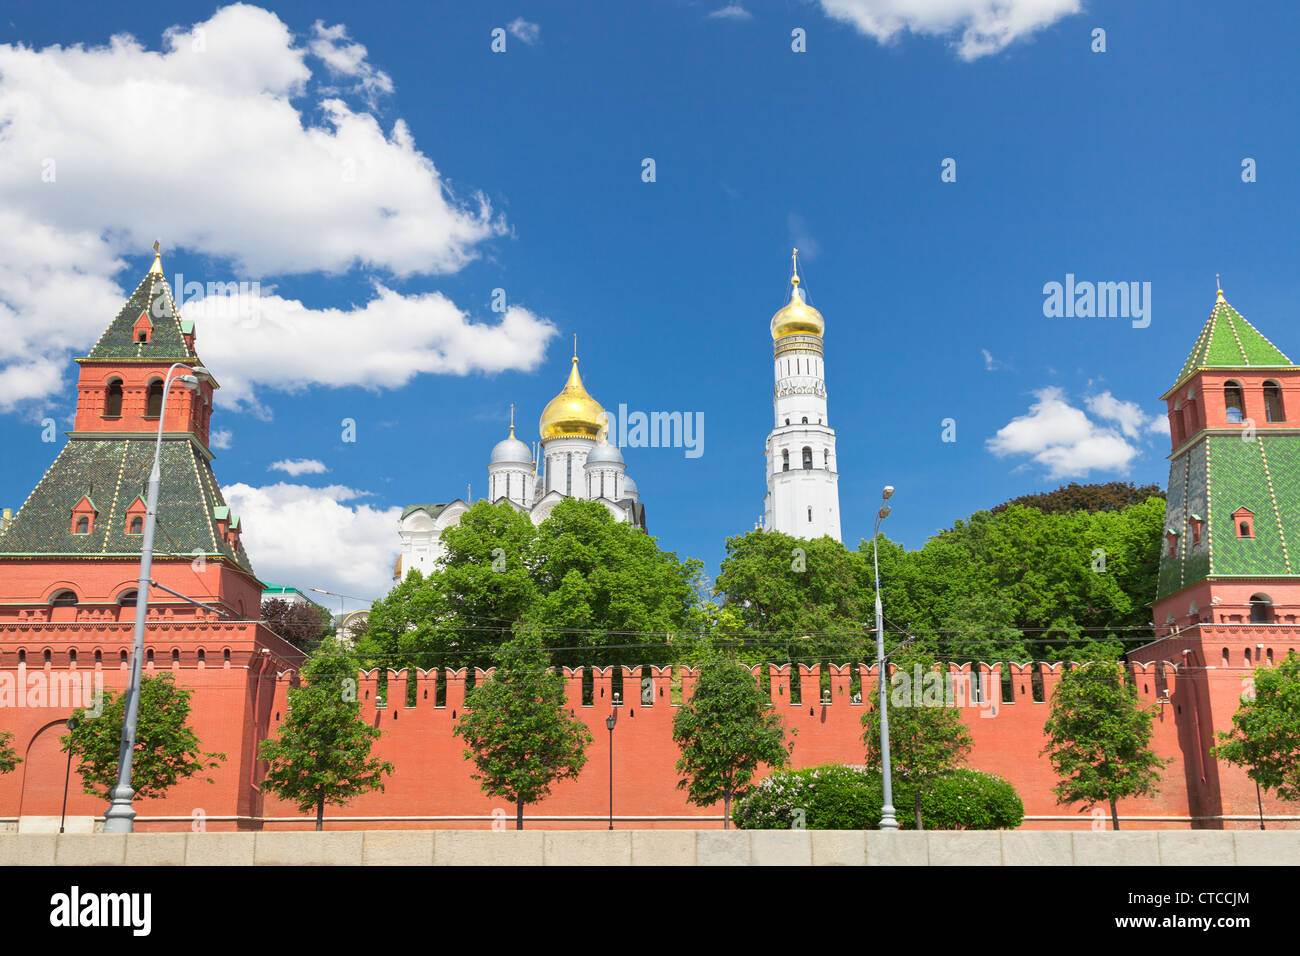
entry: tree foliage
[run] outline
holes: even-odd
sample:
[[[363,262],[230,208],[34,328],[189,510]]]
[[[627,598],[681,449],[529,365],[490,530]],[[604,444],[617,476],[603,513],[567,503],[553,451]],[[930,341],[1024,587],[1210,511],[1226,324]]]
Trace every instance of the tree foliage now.
[[[1152,497],[1164,498],[1164,491],[1156,484],[1136,487],[1131,483],[1115,481],[1114,482],[1083,485],[1073,482],[1050,492],[1024,495],[991,509],[996,515],[1010,506],[1026,506],[1045,513],[1070,513],[1081,511],[1092,513],[1103,511],[1118,511],[1143,502]]]
[[[724,804],[724,827],[729,825],[732,798],[747,790],[760,764],[775,768],[786,766],[789,758],[782,721],[747,666],[720,656],[702,665],[693,693],[673,716],[673,738],[682,752],[675,768],[682,776],[676,787],[687,790],[688,801],[698,806],[709,806],[721,799]]]
[[[360,794],[374,790],[384,790],[383,775],[393,773],[393,764],[371,756],[372,743],[381,737],[382,731],[365,723],[357,696],[357,661],[337,643],[327,642],[303,667],[301,673],[306,685],[288,690],[288,710],[279,729],[279,738],[261,741],[258,756],[270,764],[262,785],[263,789],[295,804],[301,812],[315,812],[316,830],[322,830],[325,804],[343,805]]]
[[[933,662],[920,658],[904,658],[898,661],[906,680],[907,688],[897,685],[888,688],[889,702],[888,720],[892,777],[907,785],[913,794],[913,811],[917,829],[922,829],[922,796],[928,784],[936,778],[961,766],[971,751],[973,740],[959,710],[946,699],[936,705],[923,699],[920,688],[915,687],[906,671],[914,663],[920,663],[926,673],[933,673]],[[868,767],[882,768],[880,705],[878,694],[871,697],[871,706],[862,714],[863,741],[867,748]]]
[[[1280,799],[1288,801],[1300,800],[1300,657],[1292,650],[1276,667],[1258,667],[1253,674],[1253,694],[1246,697],[1232,719],[1232,730],[1219,733],[1220,744],[1214,749],[1217,756],[1244,769],[1261,789],[1275,791]]]
[[[564,678],[550,668],[548,656],[536,628],[524,624],[515,638],[497,652],[497,666],[489,679],[473,688],[466,697],[465,708],[453,732],[467,743],[464,755],[477,767],[473,776],[487,794],[506,799],[516,804],[516,828],[523,829],[523,807],[546,797],[555,781],[577,777],[587,760],[586,749],[593,737],[584,723],[569,712]]]
[[[544,635],[554,663],[564,665],[628,663],[663,664],[672,658],[666,637],[676,632],[698,630],[707,622],[699,595],[701,562],[660,550],[654,538],[614,518],[601,503],[567,498],[538,526],[511,505],[478,502],[441,536],[446,558],[425,577],[414,570],[387,597],[372,607],[367,633],[357,648],[389,666],[488,666],[496,651],[525,619]]]
[[[226,758],[226,754],[202,752],[198,738],[188,723],[192,690],[176,686],[171,673],[153,676],[142,676],[131,782],[136,798],[143,799],[161,796],[179,781],[215,768]],[[119,753],[125,720],[125,694],[105,691],[102,714],[88,718],[84,708],[77,708],[72,715],[77,721],[76,727],[60,739],[65,752],[69,750],[78,760],[77,768],[82,777],[85,792],[108,799],[117,782]]]
[[[331,631],[332,621],[328,611],[312,602],[290,601],[277,598],[265,601],[261,606],[261,620],[274,633],[299,649],[308,650],[314,649]]]
[[[1060,781],[1054,788],[1059,804],[1081,803],[1083,811],[1103,802],[1109,804],[1114,829],[1119,830],[1117,801],[1122,798],[1157,794],[1162,770],[1171,760],[1157,756],[1150,746],[1156,707],[1141,707],[1133,685],[1125,679],[1120,663],[1100,661],[1065,669],[1052,699],[1050,713],[1044,728],[1048,743],[1044,749]]]
[[[13,738],[13,733],[0,731],[0,775],[12,772],[21,761],[10,744]]]

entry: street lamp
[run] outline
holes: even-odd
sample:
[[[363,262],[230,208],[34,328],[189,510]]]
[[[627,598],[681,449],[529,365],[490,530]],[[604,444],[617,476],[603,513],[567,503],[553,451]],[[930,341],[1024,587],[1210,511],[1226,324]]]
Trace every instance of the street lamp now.
[[[891,507],[882,504],[877,515],[873,532],[873,566],[875,581],[875,618],[880,708],[881,751],[883,774],[883,799],[882,816],[879,828],[883,830],[897,830],[898,826],[893,803],[888,723],[887,688],[886,670],[888,665],[885,659],[883,637],[883,621],[878,564],[877,539],[881,522],[891,514]],[[882,502],[893,496],[894,486],[885,486],[882,492]]]
[[[613,733],[617,720],[617,710],[615,705],[605,721],[609,735],[609,830],[614,830],[613,815]]]
[[[66,814],[66,810],[70,777],[70,768],[72,756],[72,748],[71,741],[69,741],[68,751],[67,766],[65,773],[65,786],[59,833],[64,833]],[[69,732],[75,731],[79,723],[76,717],[69,717],[66,723],[66,727]]]
[[[200,377],[208,376],[207,370],[201,366],[188,366],[183,363],[175,363],[167,371],[164,383],[154,458],[147,485],[145,522],[141,542],[140,574],[138,583],[130,682],[126,694],[124,724],[121,737],[117,783],[111,792],[111,805],[105,813],[103,833],[131,833],[136,814],[132,806],[134,792],[131,786],[132,763],[137,731],[145,627],[148,605],[153,549],[160,482],[160,458],[167,399],[171,385],[178,380],[189,389],[198,390]],[[188,373],[172,377],[177,369],[186,369]]]

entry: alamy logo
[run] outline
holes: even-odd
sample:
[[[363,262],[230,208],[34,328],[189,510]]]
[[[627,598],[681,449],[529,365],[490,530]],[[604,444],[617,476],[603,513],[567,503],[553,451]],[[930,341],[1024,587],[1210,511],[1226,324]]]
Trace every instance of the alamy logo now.
[[[86,717],[99,717],[103,712],[103,674],[99,671],[52,671],[39,670],[28,674],[26,664],[19,662],[15,672],[0,670],[0,707],[53,708],[64,710],[84,708]]]
[[[1043,315],[1050,318],[1131,318],[1132,328],[1147,328],[1151,320],[1151,282],[1076,282],[1074,274],[1066,274],[1065,284],[1051,280],[1043,286],[1044,301]]]
[[[662,447],[685,448],[685,458],[700,458],[703,453],[704,431],[704,412],[655,411],[648,413],[641,411],[628,411],[626,404],[619,404],[616,415],[608,415],[608,427],[610,439],[620,447]]]
[[[68,893],[56,893],[51,898],[50,925],[61,928],[94,927],[130,927],[134,936],[148,936],[151,931],[151,893],[82,893],[77,885],[73,885]]]

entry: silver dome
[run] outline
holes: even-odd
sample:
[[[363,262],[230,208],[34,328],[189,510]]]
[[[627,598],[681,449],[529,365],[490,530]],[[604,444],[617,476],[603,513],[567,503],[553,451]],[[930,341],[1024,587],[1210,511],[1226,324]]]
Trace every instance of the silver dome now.
[[[634,480],[629,476],[625,476],[624,481],[624,495],[629,497],[640,494]]]
[[[491,453],[489,465],[509,464],[532,465],[532,451],[527,445],[512,435],[496,444]]]
[[[605,464],[626,465],[618,446],[605,442],[596,445],[586,458],[586,466]]]

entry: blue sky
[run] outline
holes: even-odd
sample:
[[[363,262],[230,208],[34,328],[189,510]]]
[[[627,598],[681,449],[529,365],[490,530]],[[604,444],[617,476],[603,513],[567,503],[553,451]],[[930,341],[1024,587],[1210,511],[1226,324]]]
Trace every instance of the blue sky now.
[[[382,593],[398,545],[392,508],[486,491],[484,464],[516,403],[520,437],[532,441],[541,407],[563,385],[575,333],[587,388],[605,407],[704,413],[704,455],[688,459],[680,448],[625,451],[660,545],[717,567],[727,536],[751,529],[763,510],[763,441],[772,424],[769,317],[786,300],[790,247],[799,244],[806,290],[825,318],[830,423],[837,428],[844,540],[868,536],[881,485],[898,487],[886,531],[912,548],[971,512],[1070,480],[1165,482],[1161,402],[1213,305],[1217,271],[1229,301],[1287,353],[1299,353],[1293,49],[1300,11],[1287,4],[1140,3],[1015,0],[989,21],[989,0],[845,0],[725,3],[638,4],[190,4],[71,5],[56,19],[40,4],[7,4],[0,34],[0,504],[19,506],[59,448],[39,440],[44,417],[67,427],[74,400],[75,366],[149,265],[152,239],[161,237],[169,279],[260,282],[258,321],[221,319],[215,298],[181,308],[199,323],[198,350],[224,387],[214,425],[224,435],[214,468],[245,523],[245,541],[263,578],[368,597]],[[1070,275],[1081,281],[1150,283],[1150,326],[1136,329],[1128,318],[1045,318],[1043,285]],[[296,475],[270,467],[285,460],[319,462]],[[341,442],[342,419],[357,421],[357,442]],[[504,318],[490,307],[499,287],[512,311]],[[504,54],[489,49],[496,27],[507,29]],[[956,160],[956,182],[940,181],[944,159]],[[806,31],[806,53],[791,50],[793,29]],[[945,418],[956,419],[956,442],[941,441]],[[656,182],[641,181],[644,158],[655,159]],[[1254,159],[1256,182],[1242,182],[1244,159]]]

